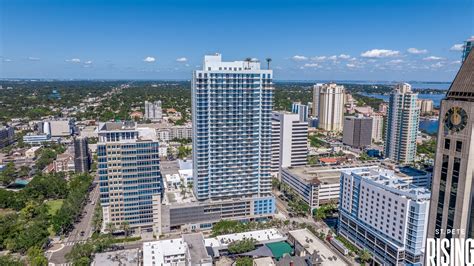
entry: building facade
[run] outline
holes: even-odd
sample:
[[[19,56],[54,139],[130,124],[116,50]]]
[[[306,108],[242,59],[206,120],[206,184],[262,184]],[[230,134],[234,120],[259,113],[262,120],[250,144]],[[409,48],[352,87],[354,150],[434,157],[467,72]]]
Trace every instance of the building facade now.
[[[297,166],[306,165],[308,152],[308,123],[300,120],[301,119],[300,115],[286,112],[273,112],[272,117],[272,152],[271,169],[273,174],[278,173],[281,167]]]
[[[308,105],[301,104],[300,102],[295,102],[293,103],[292,104],[292,113],[298,114],[299,116],[300,121],[306,122],[308,121],[309,113],[309,109]]]
[[[217,200],[231,198],[265,197],[270,196],[271,188],[271,121],[273,102],[273,71],[260,69],[260,63],[252,60],[245,61],[223,62],[220,54],[204,56],[203,69],[194,71],[192,83],[193,145],[193,161],[194,191],[198,200]]]
[[[428,238],[474,238],[474,210],[473,206],[474,190],[473,178],[474,174],[474,131],[474,53],[470,52],[448,91],[446,98],[441,101],[440,120],[437,139],[437,145],[432,185],[433,195],[431,201],[430,220]],[[454,235],[447,233],[446,229],[456,229],[461,231]]]
[[[313,86],[312,97],[312,115],[314,118],[319,117],[319,102],[320,90],[322,86],[322,84],[317,84]]]
[[[163,183],[160,171],[158,143],[156,140],[144,138],[137,129],[134,122],[111,122],[99,124],[99,138],[97,146],[98,168],[98,173],[100,181],[100,199],[103,212],[103,220],[104,226],[110,223],[118,228],[123,222],[128,222],[132,230],[151,230],[158,231],[160,216],[159,207],[163,190]]]
[[[145,119],[148,119],[152,121],[158,121],[162,119],[162,105],[161,101],[150,102],[146,101],[145,102]]]
[[[5,147],[8,146],[13,143],[14,139],[14,131],[13,127],[5,126],[0,126],[0,149]]]
[[[463,52],[462,59],[463,63],[466,59],[468,55],[474,46],[474,36],[472,36],[472,37],[465,41],[464,43],[464,47]]]
[[[318,111],[319,123],[318,127],[324,130],[329,131],[342,131],[343,127],[344,101],[344,86],[332,83],[330,84],[318,84],[319,88],[319,96]]]
[[[385,157],[397,162],[408,164],[415,160],[416,150],[416,141],[419,124],[420,109],[417,103],[418,94],[413,92],[410,85],[406,83],[398,84],[392,92],[390,96],[387,119],[387,129],[385,133],[384,154]]]
[[[373,120],[371,117],[357,116],[353,116],[349,117],[347,115],[344,119],[343,136],[343,143],[352,147],[357,148],[363,148],[371,145],[372,141],[372,134]]]
[[[428,220],[428,214],[430,203],[430,194],[429,189],[410,185],[396,176],[393,171],[377,168],[360,168],[356,169],[343,170],[341,176],[341,191],[340,195],[338,233],[361,249],[366,249],[371,253],[374,261],[382,265],[423,265],[423,258]]]
[[[427,99],[420,99],[420,113],[423,114],[428,114],[432,112],[433,112],[433,107],[434,105],[433,100]]]
[[[379,143],[383,141],[383,132],[384,116],[380,113],[375,113],[371,115],[372,121],[372,138],[373,142]]]
[[[91,163],[91,157],[88,145],[87,138],[82,137],[78,137],[74,139],[74,158],[75,172],[78,173],[87,173],[90,171]]]

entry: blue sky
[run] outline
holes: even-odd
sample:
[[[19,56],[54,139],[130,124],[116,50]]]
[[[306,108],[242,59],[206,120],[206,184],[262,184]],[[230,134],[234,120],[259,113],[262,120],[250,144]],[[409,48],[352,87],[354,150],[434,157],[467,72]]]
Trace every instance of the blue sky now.
[[[474,34],[474,8],[472,0],[364,0],[342,1],[338,0],[290,1],[153,1],[29,0],[0,0],[0,78],[123,79],[190,79],[192,70],[200,66],[204,54],[220,52],[225,60],[238,60],[253,56],[262,60],[271,56],[276,80],[398,80],[451,81],[459,67],[460,56],[459,44]]]

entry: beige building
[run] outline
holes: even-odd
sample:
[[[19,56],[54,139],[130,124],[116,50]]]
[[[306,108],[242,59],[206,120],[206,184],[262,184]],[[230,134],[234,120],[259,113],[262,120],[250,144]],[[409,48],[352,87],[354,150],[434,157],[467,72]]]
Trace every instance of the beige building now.
[[[328,131],[342,131],[343,125],[344,101],[344,86],[332,83],[328,84],[317,84],[317,85],[319,92],[318,112],[319,118],[319,128]]]
[[[433,100],[425,99],[421,99],[419,100],[420,106],[420,112],[421,114],[425,114],[433,112],[433,108],[434,104],[433,105]]]
[[[371,115],[371,116],[373,120],[372,127],[372,138],[373,142],[382,142],[383,140],[383,126],[384,118],[382,114],[380,113],[375,113]]]
[[[474,53],[470,52],[448,91],[446,98],[441,101],[440,121],[438,131],[435,165],[433,171],[432,194],[430,208],[430,215],[428,231],[428,238],[457,238],[466,239],[474,237],[474,208],[473,204],[474,190],[473,178],[474,174],[474,69]],[[446,233],[446,229],[460,229],[459,233],[453,234]]]

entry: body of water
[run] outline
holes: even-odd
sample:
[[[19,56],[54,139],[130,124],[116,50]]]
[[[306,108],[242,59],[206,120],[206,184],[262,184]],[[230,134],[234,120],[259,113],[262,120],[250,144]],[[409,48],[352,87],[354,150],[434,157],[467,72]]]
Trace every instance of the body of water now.
[[[439,121],[437,120],[428,120],[422,119],[420,120],[419,129],[421,131],[426,132],[430,134],[434,134],[437,133],[439,124]]]
[[[445,94],[418,94],[418,98],[421,99],[432,99],[435,107],[439,107],[440,105],[441,100],[445,97]],[[362,93],[362,95],[375,98],[381,99],[387,102],[389,101],[389,95],[382,94],[368,93]]]

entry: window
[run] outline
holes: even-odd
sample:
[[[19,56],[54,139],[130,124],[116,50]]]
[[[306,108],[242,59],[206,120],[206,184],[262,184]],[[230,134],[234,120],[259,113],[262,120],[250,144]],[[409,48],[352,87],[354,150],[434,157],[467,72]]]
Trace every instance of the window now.
[[[456,141],[456,152],[461,152],[462,150],[462,141]]]
[[[445,149],[449,150],[450,148],[450,139],[445,139],[444,146]]]

